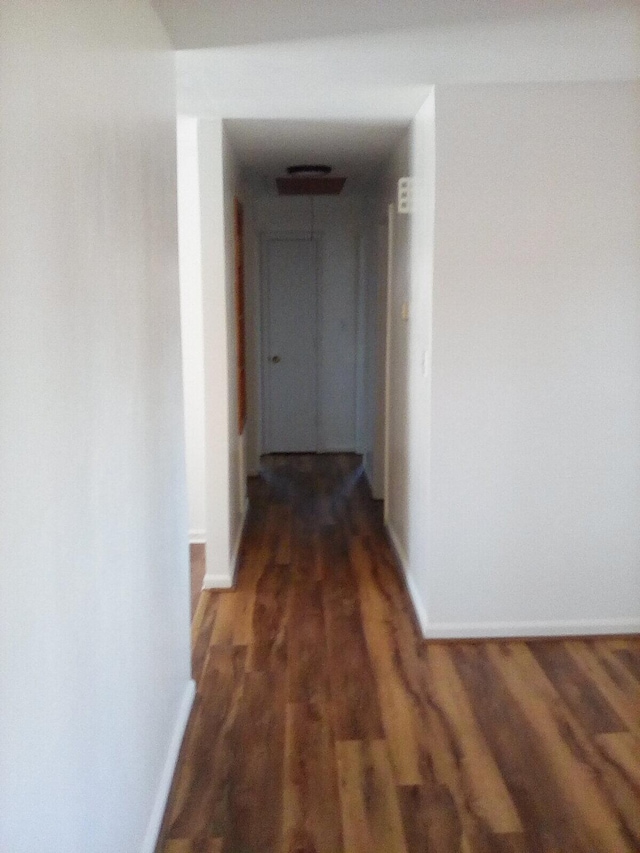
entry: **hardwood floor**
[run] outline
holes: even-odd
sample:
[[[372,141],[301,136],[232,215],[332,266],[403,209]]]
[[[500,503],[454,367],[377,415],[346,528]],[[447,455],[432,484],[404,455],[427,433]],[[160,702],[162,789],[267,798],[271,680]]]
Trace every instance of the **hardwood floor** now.
[[[195,544],[193,542],[190,546],[190,588],[191,610],[191,618],[194,618],[200,596],[202,591],[202,587],[205,574],[205,545],[200,543]]]
[[[356,456],[269,457],[262,478],[251,483],[251,508],[235,591],[202,593],[193,628],[193,664],[198,692],[168,807],[161,850],[165,853],[552,853],[623,853],[640,850],[640,638],[527,642],[427,643],[422,640],[384,533],[377,505],[369,497]]]

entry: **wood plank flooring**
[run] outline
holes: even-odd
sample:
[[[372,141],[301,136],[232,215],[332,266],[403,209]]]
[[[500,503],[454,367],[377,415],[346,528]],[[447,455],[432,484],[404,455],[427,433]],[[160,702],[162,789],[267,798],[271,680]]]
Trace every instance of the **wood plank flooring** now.
[[[191,617],[193,620],[202,589],[203,582],[205,574],[205,545],[200,543],[194,543],[190,545],[190,585],[191,607]]]
[[[165,853],[538,853],[629,853],[640,850],[640,638],[524,642],[426,643],[420,637],[409,600],[385,537],[377,504],[371,500],[356,456],[267,457],[261,478],[251,482],[251,510],[241,552],[237,586],[232,592],[203,592],[193,622],[193,670],[199,688],[172,791],[159,850]]]

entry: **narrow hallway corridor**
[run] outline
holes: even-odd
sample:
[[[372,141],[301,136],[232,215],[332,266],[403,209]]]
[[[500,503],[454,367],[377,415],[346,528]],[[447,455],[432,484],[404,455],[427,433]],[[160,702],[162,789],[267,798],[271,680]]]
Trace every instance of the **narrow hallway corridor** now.
[[[266,456],[261,478],[250,481],[251,508],[242,547],[236,589],[202,594],[193,625],[193,666],[198,692],[175,779],[160,849],[165,853],[474,853],[542,851],[550,853],[624,853],[640,849],[640,642],[637,638],[529,642],[517,641],[426,643],[422,639],[384,531],[379,505],[371,499],[357,455]]]

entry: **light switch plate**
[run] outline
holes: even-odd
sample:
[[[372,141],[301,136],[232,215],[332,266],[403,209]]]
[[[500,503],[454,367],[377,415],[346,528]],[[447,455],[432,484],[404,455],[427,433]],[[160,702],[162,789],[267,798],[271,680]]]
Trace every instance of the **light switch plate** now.
[[[397,208],[399,214],[410,214],[412,211],[413,189],[413,181],[411,177],[401,177],[398,182],[398,197]]]

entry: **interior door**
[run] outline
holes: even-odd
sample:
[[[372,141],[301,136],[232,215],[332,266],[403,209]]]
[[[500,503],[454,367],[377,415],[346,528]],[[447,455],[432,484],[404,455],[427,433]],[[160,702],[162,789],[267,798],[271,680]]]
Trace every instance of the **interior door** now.
[[[317,269],[317,241],[310,235],[280,235],[265,237],[263,244],[263,381],[264,398],[263,452],[316,452],[318,444],[317,328],[318,324]]]

